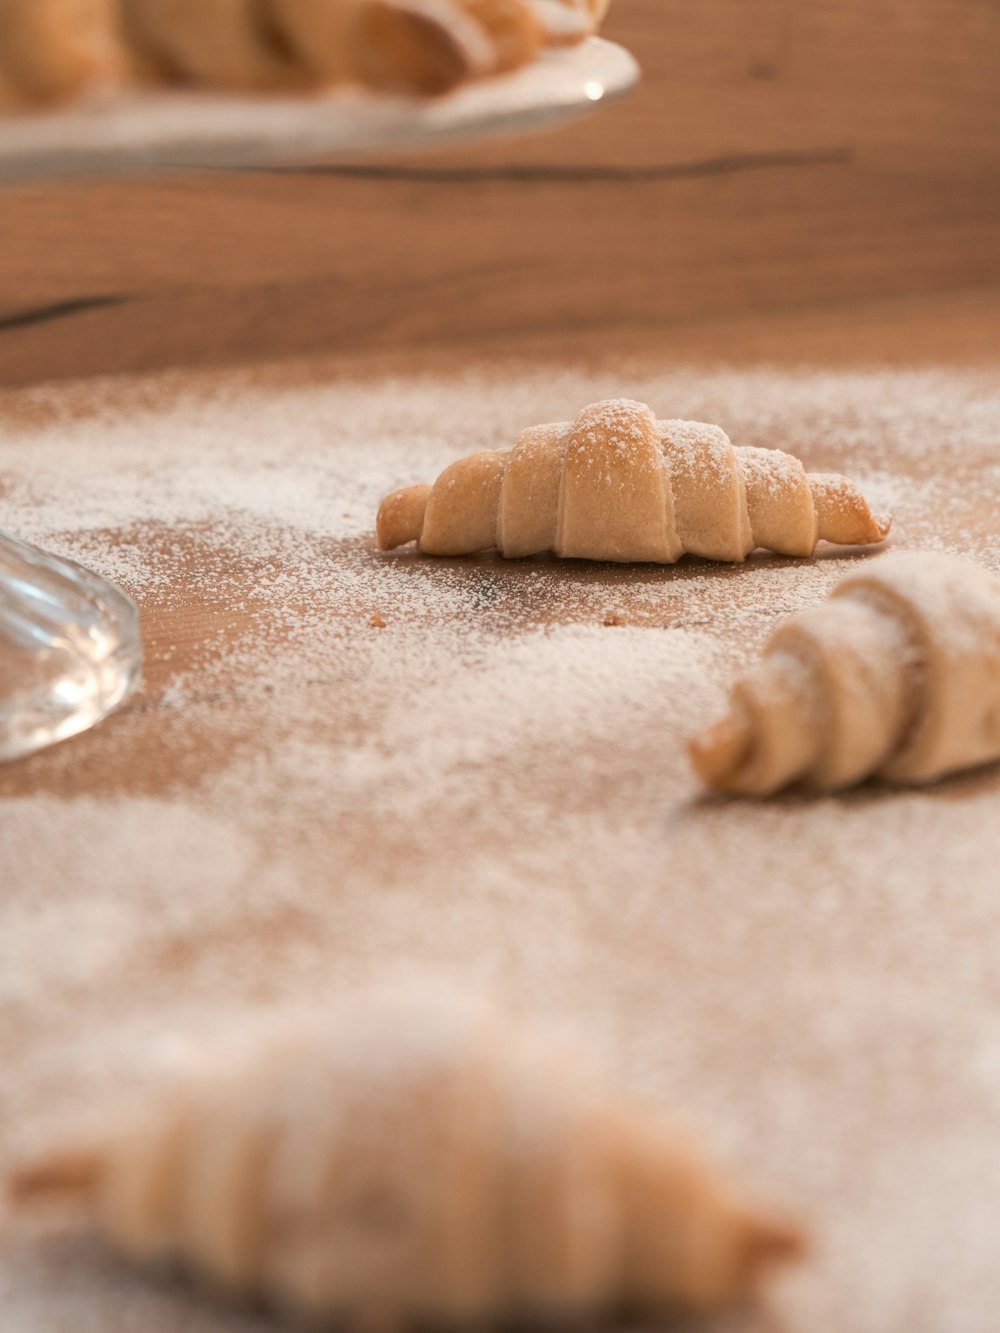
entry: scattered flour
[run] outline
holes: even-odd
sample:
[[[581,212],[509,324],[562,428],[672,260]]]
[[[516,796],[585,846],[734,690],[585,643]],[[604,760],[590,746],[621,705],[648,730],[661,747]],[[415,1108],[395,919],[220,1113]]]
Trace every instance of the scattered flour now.
[[[0,1158],[115,1103],[120,1089],[180,1060],[204,1034],[342,991],[404,963],[501,991],[516,1009],[568,1020],[643,1091],[690,1111],[727,1158],[803,1214],[817,1233],[816,1255],[784,1292],[782,1318],[813,1333],[975,1333],[990,1326],[1000,1294],[991,1217],[1000,1177],[1000,1011],[994,978],[1000,926],[996,847],[1000,781],[993,770],[922,792],[861,791],[841,800],[786,799],[759,806],[704,799],[687,768],[684,739],[719,712],[729,684],[784,616],[817,603],[865,556],[826,549],[813,562],[754,556],[744,565],[613,568],[568,562],[434,561],[373,550],[377,502],[392,488],[428,479],[471,447],[508,448],[525,424],[574,419],[582,404],[621,393],[649,403],[660,417],[719,422],[737,445],[787,449],[816,471],[842,471],[895,520],[893,544],[955,551],[1000,570],[995,528],[1000,477],[1000,391],[994,378],[947,373],[667,372],[645,365],[614,373],[490,368],[441,381],[428,377],[264,390],[241,378],[195,394],[99,383],[85,406],[60,389],[21,394],[0,435],[0,524],[121,580],[144,608],[148,655],[144,692],[97,732],[0,772]],[[12,1234],[0,1263],[4,1333],[69,1333],[82,1325],[171,1333],[263,1329],[264,1323],[120,1272],[80,1241],[35,1243]]]

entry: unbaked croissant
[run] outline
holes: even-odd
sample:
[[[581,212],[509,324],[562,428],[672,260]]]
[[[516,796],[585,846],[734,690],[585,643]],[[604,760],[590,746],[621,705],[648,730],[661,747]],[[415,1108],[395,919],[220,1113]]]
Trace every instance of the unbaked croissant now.
[[[71,96],[88,87],[120,81],[124,73],[125,57],[115,20],[115,0],[0,0],[0,106],[4,100],[2,89],[6,88],[7,102],[54,100]]]
[[[648,1314],[683,1307],[705,1310],[749,1299],[769,1266],[801,1251],[798,1230],[744,1203],[660,1114],[630,1102],[589,1073],[563,1046],[513,1030],[490,1009],[409,997],[360,1000],[316,1027],[299,1025],[243,1066],[199,1080],[96,1149],[55,1154],[23,1169],[12,1181],[13,1199],[22,1204],[48,1196],[93,1211],[123,1254],[142,1261],[177,1261],[234,1294],[261,1296],[297,1314],[383,1328],[533,1317],[572,1318],[627,1308]]]
[[[351,79],[370,87],[430,94],[444,93],[470,80],[512,70],[534,59],[542,45],[580,39],[596,30],[608,6],[603,0],[269,0],[276,24],[303,61],[318,77],[331,83]],[[561,17],[547,21],[544,5],[554,3]]]
[[[775,631],[760,662],[733,688],[728,716],[691,744],[693,767],[706,782],[721,791],[764,796],[796,782],[817,790],[838,790],[874,776],[896,783],[919,784],[1000,758],[1000,580],[968,562],[940,554],[911,552],[891,555],[840,581],[827,603],[799,614]]]
[[[267,89],[289,85],[302,77],[290,53],[278,39],[277,26],[263,21],[264,9],[256,0],[120,0],[124,34],[132,47],[160,75],[226,88]]]
[[[554,45],[566,45],[578,42],[598,30],[610,6],[610,0],[528,0],[544,31],[548,42]]]
[[[350,47],[353,76],[363,85],[375,89],[433,95],[444,94],[469,81],[496,71],[499,55],[489,31],[461,0],[378,0],[364,0],[357,8]],[[498,8],[491,0],[490,9]]]
[[[438,94],[500,68],[500,55],[488,31],[468,9],[474,0],[120,0],[126,34],[131,44],[167,75],[212,86],[255,89],[275,88],[305,81],[333,84],[356,83],[375,89]],[[480,0],[490,15],[512,0]]]
[[[596,29],[606,7],[604,0],[0,0],[0,103],[66,98],[95,84],[121,82],[128,72],[155,80],[184,80],[213,86],[257,90],[291,87],[307,82],[332,84],[355,83],[377,90],[440,94],[476,78],[513,70],[535,58],[541,46],[580,39]]]
[[[811,556],[819,539],[849,545],[879,542],[887,535],[891,520],[875,516],[850,480],[835,474],[806,474],[799,460],[778,450],[735,448],[718,426],[675,420],[657,421],[647,406],[629,400],[611,400],[586,407],[574,423],[546,425],[522,431],[512,451],[473,454],[448,467],[433,485],[399,489],[384,500],[377,515],[378,547],[387,551],[415,540],[426,555],[459,556],[495,548],[507,558],[552,552],[559,556],[611,561],[673,563],[687,552],[714,560],[741,561],[757,546],[790,556]]]

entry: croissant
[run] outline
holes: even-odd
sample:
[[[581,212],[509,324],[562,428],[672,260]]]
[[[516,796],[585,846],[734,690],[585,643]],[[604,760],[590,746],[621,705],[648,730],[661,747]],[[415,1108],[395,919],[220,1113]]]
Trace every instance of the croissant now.
[[[611,0],[529,0],[541,23],[547,39],[552,44],[559,45],[577,42],[598,30],[610,7]]]
[[[912,552],[891,555],[840,582],[825,605],[799,613],[774,633],[760,662],[733,689],[728,716],[691,744],[692,763],[700,776],[715,789],[749,795],[767,795],[796,782],[817,790],[837,790],[874,776],[899,784],[919,784],[1000,758],[1000,579],[954,556]]]
[[[454,0],[365,0],[356,13],[350,50],[353,74],[361,84],[371,88],[429,95],[442,95],[469,81],[497,71],[500,55],[488,27],[477,19],[470,6]],[[493,10],[500,8],[496,0],[487,0],[482,9]]]
[[[22,1168],[9,1183],[16,1204],[52,1198],[94,1213],[120,1252],[139,1261],[177,1261],[234,1295],[257,1296],[302,1317],[384,1327],[506,1320],[526,1316],[570,1318],[624,1308],[653,1313],[683,1307],[706,1310],[751,1298],[768,1268],[801,1252],[798,1230],[747,1204],[701,1160],[665,1117],[610,1090],[568,1048],[514,1028],[490,1009],[423,999],[369,996],[316,1024],[298,1025],[241,1065],[195,1080],[99,1146],[57,1153]]]
[[[150,69],[164,77],[173,77],[221,87],[256,89],[276,88],[294,82],[299,72],[288,51],[277,41],[277,28],[262,22],[262,6],[255,0],[121,0],[124,34],[134,50],[143,58]]]
[[[123,76],[125,60],[114,19],[113,0],[0,0],[0,102],[45,101],[74,95],[86,87],[118,81]]]
[[[470,80],[514,69],[536,57],[546,33],[529,0],[269,0],[274,25],[305,67],[324,82],[354,81],[371,88],[426,94],[442,94]]]
[[[716,560],[741,561],[758,545],[784,555],[809,556],[820,539],[849,545],[879,542],[887,535],[891,520],[875,516],[850,480],[834,474],[806,474],[798,459],[777,450],[735,447],[717,426],[681,421],[657,421],[647,406],[629,400],[611,400],[587,406],[574,422],[541,426],[522,431],[512,451],[473,454],[448,467],[433,485],[399,489],[384,500],[376,517],[379,549],[390,550],[416,539],[425,554],[453,557],[495,548],[505,557],[521,557],[550,551],[559,556],[609,561],[675,563],[685,552]]]
[[[442,94],[469,80],[512,70],[535,58],[541,46],[579,39],[596,29],[606,7],[604,0],[0,0],[0,104],[68,97],[94,84],[119,82],[139,72],[154,80],[185,80],[213,86],[262,90],[319,82],[331,84],[354,82],[373,89]]]

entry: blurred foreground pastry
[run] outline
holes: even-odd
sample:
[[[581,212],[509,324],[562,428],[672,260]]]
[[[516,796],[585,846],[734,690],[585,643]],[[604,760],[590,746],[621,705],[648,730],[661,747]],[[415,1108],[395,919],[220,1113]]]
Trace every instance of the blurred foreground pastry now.
[[[129,73],[146,81],[183,82],[255,92],[307,85],[355,83],[380,91],[440,95],[474,79],[510,71],[534,59],[542,46],[580,40],[596,30],[607,6],[602,0],[0,0],[0,105],[61,100],[100,85],[125,82]]]
[[[797,782],[817,790],[838,790],[874,776],[896,783],[919,784],[1000,758],[1000,579],[965,561],[939,553],[891,554],[843,580],[824,605],[801,613],[776,630],[761,661],[733,688],[728,716],[691,744],[691,757],[697,773],[716,790],[764,796]]]
[[[718,426],[676,420],[658,421],[646,405],[628,400],[611,400],[586,407],[575,422],[540,426],[523,431],[512,450],[474,454],[449,466],[433,485],[404,488],[385,498],[377,516],[377,545],[387,551],[415,540],[426,555],[455,556],[495,549],[508,558],[551,552],[559,556],[609,561],[673,563],[686,553],[716,560],[741,561],[757,546],[790,556],[811,556],[819,540],[851,545],[881,542],[889,531],[890,519],[874,515],[852,481],[835,474],[807,474],[799,460],[781,451],[734,447]]]
[[[750,1299],[771,1267],[800,1253],[798,1231],[748,1203],[708,1167],[666,1118],[601,1083],[570,1050],[509,1027],[505,1020],[483,1007],[408,996],[363,998],[310,1027],[297,1026],[241,1067],[219,1071],[178,1091],[131,1124],[112,1125],[98,1147],[71,1147],[24,1169],[12,1181],[13,1198],[22,1205],[48,1198],[94,1213],[120,1252],[140,1261],[177,1261],[233,1295],[256,1295],[301,1316],[382,1328],[535,1317],[569,1319],[625,1310],[651,1315],[679,1309],[710,1310]]]

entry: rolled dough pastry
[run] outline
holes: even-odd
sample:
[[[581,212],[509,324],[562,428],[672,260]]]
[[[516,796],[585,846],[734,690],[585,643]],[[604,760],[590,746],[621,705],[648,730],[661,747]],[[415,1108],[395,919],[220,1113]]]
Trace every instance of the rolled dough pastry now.
[[[528,0],[545,32],[546,40],[553,45],[562,45],[578,42],[597,31],[610,5],[610,0]]]
[[[394,87],[421,93],[443,93],[471,79],[511,71],[535,58],[548,36],[531,0],[363,0],[354,28],[357,71],[361,81],[372,87]]]
[[[68,97],[87,87],[115,82],[123,76],[126,60],[120,39],[114,0],[0,0],[0,106],[6,84],[9,101],[47,101]]]
[[[387,496],[377,515],[377,541],[385,551],[416,540],[426,555],[457,556],[495,548],[504,556],[521,557],[551,551],[560,556],[612,561],[673,563],[686,552],[715,560],[740,561],[758,545],[786,555],[810,556],[819,540],[855,545],[879,542],[887,535],[891,520],[875,516],[852,482],[835,474],[806,474],[800,461],[780,451],[735,447],[717,426],[681,421],[657,421],[646,405],[628,400],[609,400],[585,408],[576,421],[524,430],[511,451],[474,454],[448,467],[432,486],[410,487]]]
[[[715,789],[749,795],[767,795],[796,782],[817,790],[840,790],[874,775],[895,783],[918,784],[1000,758],[1000,579],[965,561],[943,554],[907,552],[881,558],[840,582],[826,604],[800,613],[778,629],[767,646],[764,659],[734,686],[728,716],[691,744],[692,761],[698,774]]]
[[[535,58],[545,40],[545,32],[535,10],[523,0],[460,0],[462,8],[484,28],[491,42],[492,50],[490,73],[502,73],[515,69]]]
[[[52,1155],[22,1170],[12,1182],[15,1200],[54,1196],[94,1211],[121,1252],[138,1260],[178,1260],[238,1295],[260,1295],[306,1318],[338,1318],[367,1328],[509,1321],[516,1317],[576,1319],[625,1307],[651,1315],[683,1307],[706,1311],[750,1298],[772,1263],[796,1256],[801,1241],[796,1229],[746,1204],[658,1112],[631,1102],[593,1076],[571,1050],[511,1028],[491,1010],[409,996],[360,1000],[313,1027],[298,1025],[242,1067],[209,1075],[158,1104],[129,1128],[111,1126],[104,1146]]]
[[[578,39],[593,29],[604,7],[602,0],[0,0],[0,107],[68,97],[95,84],[120,82],[130,71],[155,80],[184,80],[212,86],[262,91],[311,81],[332,84],[355,82],[379,90],[442,94],[472,79],[513,70],[533,59],[543,44]]]
[[[232,88],[265,89],[286,86],[300,77],[297,66],[280,42],[268,9],[256,0],[122,0],[127,40],[154,66],[170,76],[194,82]]]
[[[0,66],[0,111],[17,107],[20,103],[21,99],[12,82]]]
[[[320,81],[333,84],[355,79],[356,73],[352,56],[355,26],[365,0],[270,0],[274,22],[299,61]]]
[[[449,0],[365,0],[358,14],[353,45],[353,58],[358,79],[367,87],[431,95],[444,94],[466,82],[494,71],[497,52],[486,28],[461,5]]]

